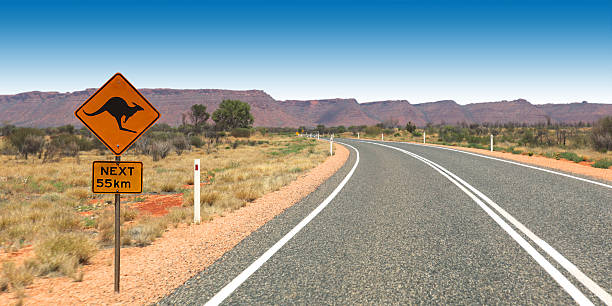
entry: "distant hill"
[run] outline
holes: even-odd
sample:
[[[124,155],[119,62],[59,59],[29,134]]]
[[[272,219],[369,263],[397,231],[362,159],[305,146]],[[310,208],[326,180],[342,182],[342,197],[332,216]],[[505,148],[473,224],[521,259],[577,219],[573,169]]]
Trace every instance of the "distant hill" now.
[[[546,122],[548,116],[554,122],[564,123],[593,122],[604,116],[612,116],[612,104],[579,103],[534,105],[525,100],[491,102],[460,105],[451,100],[414,104],[404,100],[359,103],[354,99],[326,99],[301,101],[297,100],[277,101],[262,90],[247,90],[243,91],[212,89],[179,90],[175,89],[140,89],[141,93],[162,113],[161,123],[179,126],[183,114],[194,104],[204,104],[211,113],[215,110],[223,99],[236,99],[250,103],[256,126],[283,127],[312,126],[320,125],[333,126],[370,125],[389,120],[397,121],[404,126],[409,120],[418,126],[442,123],[453,124],[462,122],[469,123],[503,123],[507,122],[530,123]],[[29,92],[12,95],[0,95],[0,123],[22,126],[44,127],[70,124],[81,127],[80,122],[73,115],[74,110],[90,96],[94,93],[94,88],[69,93],[49,92]]]

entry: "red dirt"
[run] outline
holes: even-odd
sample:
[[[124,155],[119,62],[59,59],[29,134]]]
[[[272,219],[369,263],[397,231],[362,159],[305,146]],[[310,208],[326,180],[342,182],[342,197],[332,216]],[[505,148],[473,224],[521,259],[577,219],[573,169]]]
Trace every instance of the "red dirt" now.
[[[162,216],[168,213],[168,209],[172,207],[177,207],[182,205],[183,201],[182,197],[183,193],[178,194],[162,195],[153,195],[147,196],[147,199],[143,202],[138,202],[131,204],[132,207],[137,209],[143,212],[147,212],[154,216]]]

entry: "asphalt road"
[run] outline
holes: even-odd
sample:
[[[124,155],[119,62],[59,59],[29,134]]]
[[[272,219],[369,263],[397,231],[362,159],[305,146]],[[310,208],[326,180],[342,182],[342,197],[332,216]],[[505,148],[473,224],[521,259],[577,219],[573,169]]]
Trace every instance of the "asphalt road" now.
[[[343,139],[338,141],[354,146],[359,152],[359,162],[350,178],[328,205],[264,263],[256,267],[225,299],[216,297],[213,301],[231,304],[556,304],[589,303],[602,304],[612,291],[612,188],[498,161],[437,148],[384,142],[384,145]],[[211,299],[289,232],[328,197],[355,165],[358,155],[353,149],[345,166],[309,196],[260,228],[223,257],[160,301],[161,305],[186,304],[202,305]],[[469,185],[462,184],[457,177]]]

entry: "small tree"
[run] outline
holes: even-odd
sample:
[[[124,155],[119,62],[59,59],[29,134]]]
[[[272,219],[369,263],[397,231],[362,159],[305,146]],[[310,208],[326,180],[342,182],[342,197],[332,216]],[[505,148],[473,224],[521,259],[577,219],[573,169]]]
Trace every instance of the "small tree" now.
[[[179,157],[183,152],[184,151],[191,149],[191,145],[187,138],[183,135],[177,135],[172,141],[175,151]]]
[[[27,135],[21,148],[21,154],[25,156],[26,161],[28,157],[28,154],[34,154],[41,153],[43,149],[45,144],[45,140],[43,136],[33,135]]]
[[[206,123],[206,121],[210,118],[210,114],[206,112],[206,105],[196,104],[194,106],[193,104],[188,115],[191,122],[196,128],[201,128],[202,125]]]
[[[254,119],[250,111],[250,105],[244,102],[237,100],[223,100],[218,109],[213,114],[212,118],[216,125],[217,129],[227,131],[237,128],[250,128],[253,123]]]
[[[38,153],[43,149],[44,144],[44,140],[43,133],[39,129],[31,128],[14,128],[8,136],[8,140],[18,151],[22,155],[27,159],[28,155]]]
[[[412,133],[416,130],[416,126],[410,121],[409,121],[406,126],[406,130],[410,133]]]
[[[612,117],[608,116],[602,118],[595,123],[591,131],[591,138],[594,148],[599,151],[604,152],[612,150]]]

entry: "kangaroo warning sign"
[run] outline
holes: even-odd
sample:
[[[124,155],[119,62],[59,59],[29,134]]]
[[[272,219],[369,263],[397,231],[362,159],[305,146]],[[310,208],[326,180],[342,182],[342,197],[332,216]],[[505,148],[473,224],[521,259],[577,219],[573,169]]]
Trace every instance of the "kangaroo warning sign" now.
[[[142,193],[143,170],[143,166],[142,162],[118,161],[93,161],[92,180],[92,193]]]
[[[75,111],[75,116],[87,127],[116,155],[120,155],[132,144],[151,126],[159,119],[160,114],[134,86],[121,74],[117,73],[100,88]]]

